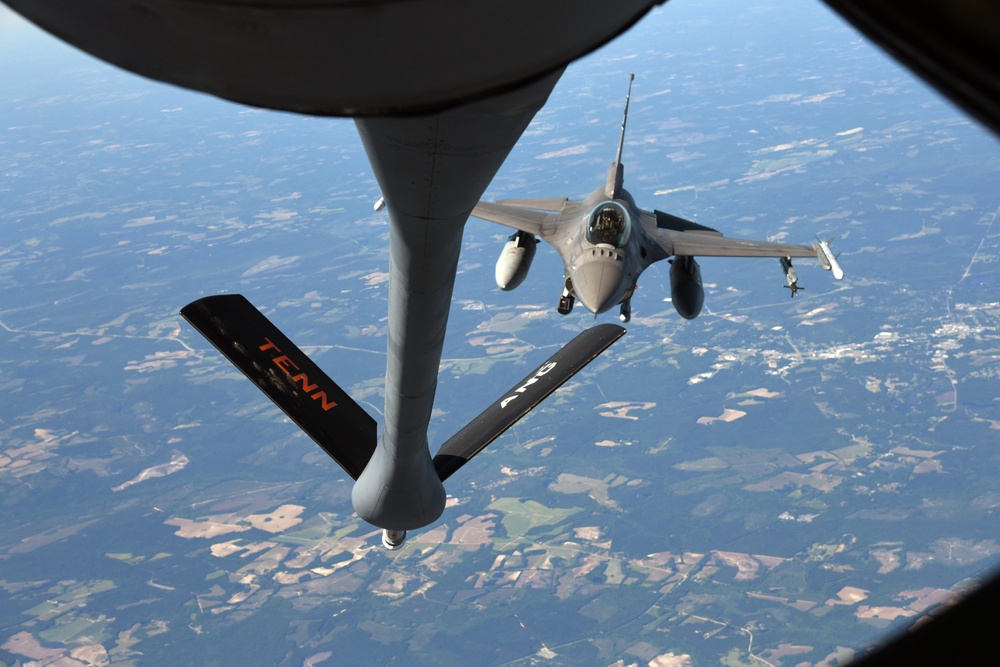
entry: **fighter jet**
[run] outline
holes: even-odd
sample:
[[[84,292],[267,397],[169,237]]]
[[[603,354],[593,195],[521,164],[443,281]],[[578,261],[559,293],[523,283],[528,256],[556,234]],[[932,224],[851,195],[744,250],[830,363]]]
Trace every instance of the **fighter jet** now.
[[[496,266],[496,281],[501,290],[513,290],[523,281],[530,267],[538,237],[552,245],[564,263],[564,281],[557,311],[564,315],[570,313],[576,300],[596,316],[618,306],[621,322],[629,322],[631,314],[631,302],[640,274],[653,263],[671,257],[670,281],[673,307],[684,319],[698,317],[703,305],[704,293],[697,256],[756,257],[779,257],[793,293],[799,288],[791,263],[791,257],[814,257],[839,280],[844,275],[827,242],[820,241],[810,246],[726,238],[715,229],[657,210],[650,212],[639,208],[624,186],[624,168],[622,158],[630,95],[634,75],[630,74],[617,152],[603,187],[596,188],[585,200],[553,199],[507,199],[495,203],[479,202],[472,215],[518,230],[506,242]]]

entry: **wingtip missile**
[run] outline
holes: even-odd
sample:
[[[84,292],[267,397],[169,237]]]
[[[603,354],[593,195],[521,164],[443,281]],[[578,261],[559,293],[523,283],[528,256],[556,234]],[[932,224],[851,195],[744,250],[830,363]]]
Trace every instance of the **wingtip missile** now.
[[[840,280],[844,277],[844,273],[837,260],[837,256],[833,254],[829,244],[833,239],[826,241],[819,240],[817,246],[817,256],[823,267],[828,270],[832,271],[833,276],[836,280]]]

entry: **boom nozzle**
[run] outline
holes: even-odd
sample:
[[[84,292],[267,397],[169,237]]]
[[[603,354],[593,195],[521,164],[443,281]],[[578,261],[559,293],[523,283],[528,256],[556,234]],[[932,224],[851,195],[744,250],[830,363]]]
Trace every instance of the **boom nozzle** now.
[[[401,548],[405,542],[407,534],[406,530],[396,530],[384,529],[382,535],[382,543],[384,547],[390,550],[397,550]]]

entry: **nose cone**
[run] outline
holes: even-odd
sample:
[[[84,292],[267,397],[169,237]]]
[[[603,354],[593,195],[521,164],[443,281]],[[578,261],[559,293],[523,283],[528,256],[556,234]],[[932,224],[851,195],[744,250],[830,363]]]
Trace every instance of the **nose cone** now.
[[[574,294],[587,309],[596,314],[603,313],[617,305],[624,291],[622,284],[623,270],[620,262],[597,262],[584,263],[573,272],[572,278]]]

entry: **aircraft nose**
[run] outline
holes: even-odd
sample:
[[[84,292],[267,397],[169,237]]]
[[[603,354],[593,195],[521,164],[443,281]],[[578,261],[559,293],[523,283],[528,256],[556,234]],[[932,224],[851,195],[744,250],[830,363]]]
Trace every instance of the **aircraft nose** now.
[[[572,276],[574,294],[587,309],[596,314],[603,313],[615,306],[620,299],[621,293],[622,269],[619,263],[599,262],[590,262],[577,267]]]

